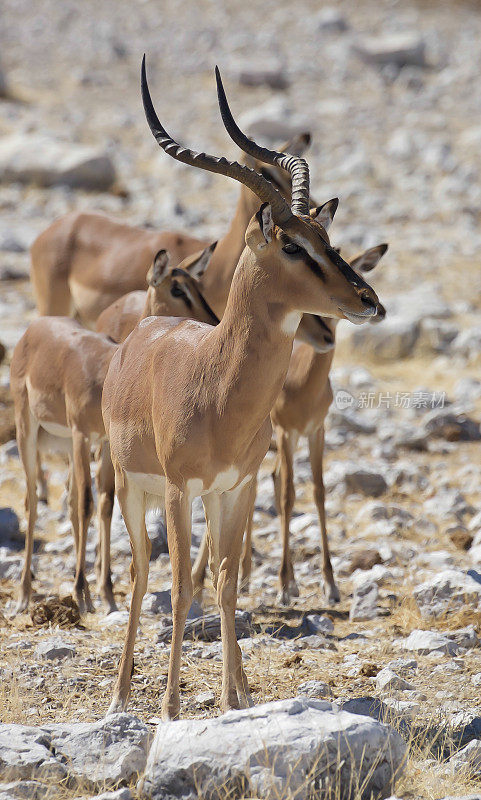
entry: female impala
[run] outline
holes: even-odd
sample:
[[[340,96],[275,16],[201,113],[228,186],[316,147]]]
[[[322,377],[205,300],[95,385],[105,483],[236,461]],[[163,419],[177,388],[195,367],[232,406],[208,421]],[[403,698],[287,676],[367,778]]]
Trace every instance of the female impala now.
[[[200,253],[189,256],[182,262],[181,267],[172,269],[171,276],[174,280],[166,281],[162,270],[156,270],[156,258],[146,278],[150,288],[146,291],[138,290],[125,295],[113,303],[101,313],[97,321],[96,330],[110,337],[114,342],[122,343],[141,319],[150,316],[181,316],[181,314],[172,314],[173,297],[179,298],[184,316],[197,316],[187,313],[189,309],[198,307],[205,303],[204,298],[198,283],[211,259],[217,243],[213,242]]]
[[[305,160],[263,149],[263,159],[287,169],[292,177],[292,208],[266,179],[245,166],[182,148],[166,133],[155,113],[147,86],[144,60],[142,68],[142,91],[147,120],[158,143],[168,154],[182,162],[236,179],[254,191],[263,204],[247,226],[245,247],[236,270],[223,317],[216,329],[194,322],[151,318],[140,324],[112,358],[105,382],[102,406],[115,472],[116,490],[130,537],[132,549],[132,595],[127,634],[110,711],[122,709],[128,702],[134,647],[142,600],[147,586],[150,546],[145,527],[145,498],[151,494],[165,500],[169,549],[172,565],[173,635],[166,692],[162,706],[163,717],[176,717],[179,712],[179,670],[184,624],[192,599],[190,552],[192,499],[201,495],[207,519],[211,563],[221,616],[223,651],[222,708],[237,707],[251,702],[234,625],[239,560],[252,483],[272,437],[269,414],[287,373],[294,336],[303,311],[364,322],[377,313],[378,299],[374,292],[329,245],[327,233],[309,212],[309,171]],[[227,103],[217,72],[220,111]]]
[[[83,329],[77,321],[63,317],[42,317],[32,322],[16,346],[11,361],[11,387],[14,401],[18,448],[26,475],[27,488],[26,503],[28,519],[25,562],[17,611],[27,608],[31,592],[31,563],[37,504],[36,483],[36,460],[40,449],[68,452],[72,462],[69,496],[70,516],[76,548],[76,569],[73,594],[81,610],[94,610],[85,576],[85,553],[88,526],[92,512],[92,499],[90,473],[90,453],[92,445],[102,445],[97,474],[99,505],[100,570],[99,581],[100,593],[109,610],[115,609],[110,573],[110,529],[114,491],[114,479],[101,411],[101,394],[107,368],[118,346],[105,336]],[[146,308],[154,307],[156,295],[162,298],[164,313],[177,316],[189,316],[214,325],[218,321],[199,292],[194,278],[178,268],[166,275],[168,260],[167,251],[159,251],[152,266]],[[188,293],[179,292],[180,280],[189,288]],[[198,258],[206,260],[203,252]]]

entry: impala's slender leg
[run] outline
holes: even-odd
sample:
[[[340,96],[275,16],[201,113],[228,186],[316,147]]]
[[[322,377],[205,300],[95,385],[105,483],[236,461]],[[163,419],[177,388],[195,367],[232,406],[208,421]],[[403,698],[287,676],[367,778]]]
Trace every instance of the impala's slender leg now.
[[[115,476],[116,492],[122,513],[129,535],[132,552],[132,559],[130,568],[131,584],[131,601],[127,631],[119,668],[119,672],[108,713],[115,713],[125,709],[128,702],[133,664],[134,647],[141,610],[142,600],[147,589],[151,543],[148,537],[145,522],[145,495],[143,491],[125,476],[117,472]]]
[[[293,472],[293,460],[296,438],[292,433],[290,434],[278,427],[276,431],[280,465],[280,500],[281,528],[283,548],[282,561],[279,574],[280,589],[278,599],[281,604],[288,605],[292,596],[297,597],[299,592],[295,579],[289,544],[290,528],[290,521],[295,498],[295,492]]]
[[[79,549],[79,528],[78,505],[78,495],[75,471],[73,467],[73,458],[71,453],[69,459],[68,484],[68,506],[70,519],[74,541],[75,554],[77,554]]]
[[[224,710],[251,705],[248,683],[242,664],[242,655],[237,641],[235,629],[235,610],[236,606],[239,562],[243,536],[249,511],[249,503],[252,493],[252,480],[247,485],[219,495],[205,495],[204,504],[214,551],[214,580],[217,590],[217,600],[220,610],[223,653],[223,674],[220,707]]]
[[[174,484],[167,480],[165,497],[169,553],[172,567],[172,604],[173,630],[166,691],[162,703],[162,719],[174,719],[178,717],[180,708],[179,683],[182,643],[186,618],[192,602],[193,594],[190,561],[191,523],[191,500],[186,491],[182,491]]]
[[[46,504],[48,503],[48,486],[45,472],[42,467],[41,458],[39,451],[37,454],[37,471],[38,493],[38,500]]]
[[[193,597],[199,602],[201,602],[205,579],[209,553],[209,549],[207,537],[207,532],[205,530],[192,570]]]
[[[255,507],[255,502],[257,491],[257,475],[251,484],[251,493],[249,499],[249,508],[243,547],[241,561],[241,576],[240,591],[247,593],[249,592],[251,572],[252,570],[252,540],[253,518]]]
[[[17,613],[24,611],[27,607],[31,596],[31,565],[33,550],[33,543],[34,529],[37,516],[37,448],[38,426],[30,413],[28,406],[28,399],[16,418],[17,442],[20,456],[26,476],[26,493],[25,506],[27,514],[27,528],[25,544],[25,559],[21,577],[19,598],[16,608]]]
[[[340,601],[340,594],[335,582],[330,558],[329,547],[326,527],[325,504],[325,491],[323,478],[324,428],[323,426],[309,436],[309,446],[311,467],[314,485],[314,494],[319,516],[323,554],[323,567],[324,591],[327,601],[331,604],[336,603]]]
[[[97,464],[96,480],[98,499],[98,511],[99,537],[98,550],[100,555],[99,562],[99,570],[97,576],[97,588],[109,613],[117,610],[113,592],[110,563],[110,544],[111,524],[115,492],[115,476],[110,454],[110,446],[106,440],[101,446]]]
[[[90,439],[74,426],[72,432],[73,458],[73,472],[77,490],[78,526],[79,533],[76,557],[76,569],[73,594],[81,612],[86,611],[94,611],[88,584],[85,573],[85,557],[88,528],[92,513],[93,505],[90,471]]]
[[[281,484],[280,477],[280,457],[279,452],[276,457],[275,465],[272,474],[275,507],[279,515],[281,512],[281,493],[280,488]]]

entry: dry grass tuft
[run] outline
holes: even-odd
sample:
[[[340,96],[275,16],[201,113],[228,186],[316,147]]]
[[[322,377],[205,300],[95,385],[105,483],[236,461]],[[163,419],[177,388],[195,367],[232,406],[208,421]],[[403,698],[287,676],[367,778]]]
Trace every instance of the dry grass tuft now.
[[[66,596],[64,597],[51,597],[44,601],[34,605],[31,612],[31,617],[33,625],[37,627],[45,627],[56,626],[67,629],[75,627],[84,628],[80,623],[81,617],[79,608],[72,596]]]

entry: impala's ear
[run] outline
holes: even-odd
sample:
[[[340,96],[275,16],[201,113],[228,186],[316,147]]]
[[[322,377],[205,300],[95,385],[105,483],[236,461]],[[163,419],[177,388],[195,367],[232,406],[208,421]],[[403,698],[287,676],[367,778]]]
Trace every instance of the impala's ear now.
[[[159,284],[165,276],[165,272],[168,266],[170,258],[168,253],[165,249],[161,249],[155,256],[152,264],[147,274],[147,281],[150,286],[158,286]]]
[[[363,253],[359,255],[350,262],[353,269],[363,272],[369,272],[377,265],[379,261],[388,249],[388,244],[384,243],[367,250]]]
[[[194,279],[200,279],[208,266],[217,244],[217,240],[203,250],[198,256],[188,267],[188,272]]]
[[[272,217],[272,212],[270,204],[264,203],[256,214],[260,229],[262,233],[266,243],[272,242],[273,230],[274,225]]]
[[[309,147],[311,143],[311,133],[307,131],[296,135],[286,142],[284,146],[280,148],[281,152],[288,153],[297,157],[301,157]]]
[[[310,216],[320,224],[327,231],[331,224],[339,204],[338,198],[333,198],[322,205],[316,208],[311,209]]]

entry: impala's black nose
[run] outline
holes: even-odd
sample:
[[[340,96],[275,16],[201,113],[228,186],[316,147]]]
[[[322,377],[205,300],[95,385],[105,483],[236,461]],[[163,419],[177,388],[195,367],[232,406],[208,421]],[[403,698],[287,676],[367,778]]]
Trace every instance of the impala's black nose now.
[[[373,300],[368,292],[364,290],[360,293],[360,297],[363,303],[367,310],[372,312],[372,314],[376,314],[378,311],[378,307],[377,303]]]

